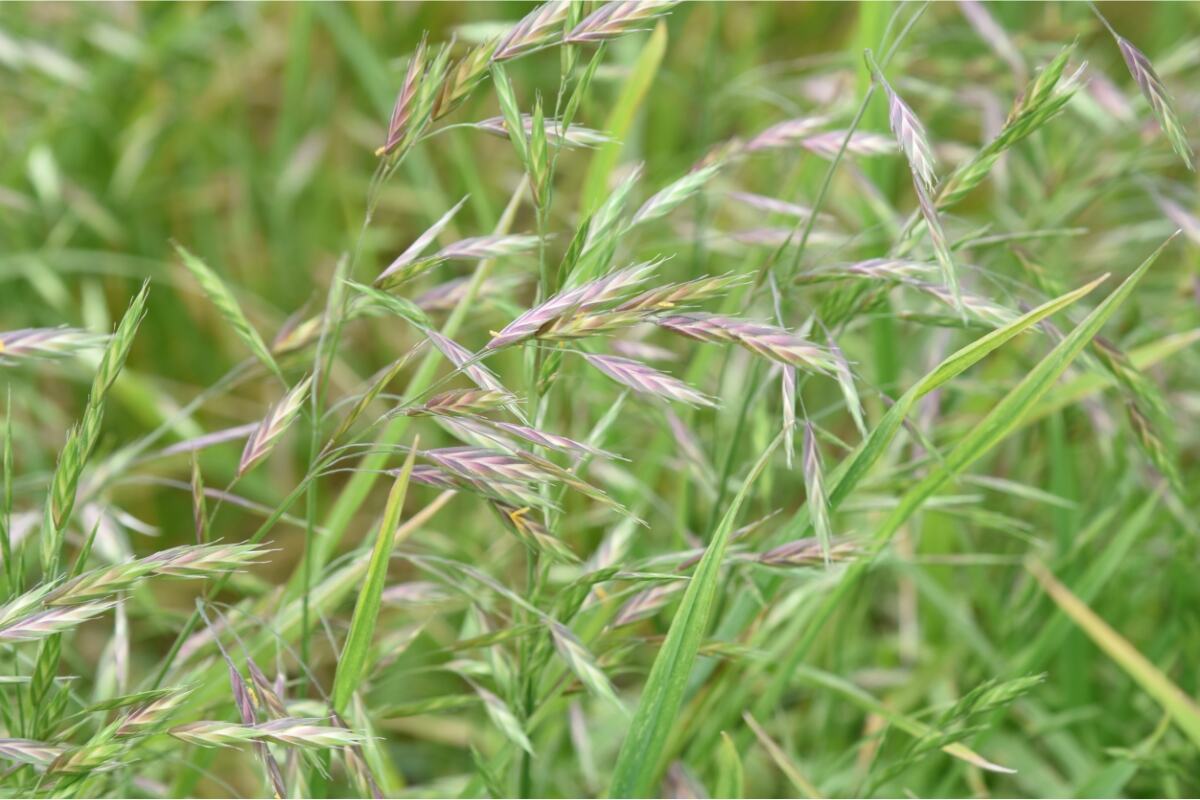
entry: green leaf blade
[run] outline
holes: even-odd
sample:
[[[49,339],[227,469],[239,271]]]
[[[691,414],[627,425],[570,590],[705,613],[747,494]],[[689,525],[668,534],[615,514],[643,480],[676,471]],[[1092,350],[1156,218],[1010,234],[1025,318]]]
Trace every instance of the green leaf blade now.
[[[400,473],[392,486],[372,551],[365,579],[354,610],[350,630],[339,661],[332,694],[333,707],[339,713],[343,713],[364,675],[371,642],[379,612],[391,552],[417,450],[415,442]]]

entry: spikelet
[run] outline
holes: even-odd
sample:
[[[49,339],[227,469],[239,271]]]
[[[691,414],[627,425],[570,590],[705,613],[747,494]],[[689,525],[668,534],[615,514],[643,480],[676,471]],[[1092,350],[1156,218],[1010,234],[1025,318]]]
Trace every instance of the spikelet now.
[[[1160,128],[1177,154],[1190,170],[1195,171],[1194,154],[1185,129],[1164,84],[1146,55],[1115,30],[1093,3],[1092,8],[1116,42],[1128,69],[1148,103]]]
[[[446,212],[431,226],[427,229],[376,278],[376,284],[389,284],[403,280],[392,278],[397,274],[416,261],[449,223],[469,198],[465,196]]]
[[[481,389],[467,389],[446,391],[433,396],[419,406],[403,409],[401,413],[407,416],[430,415],[434,416],[475,414],[500,408],[514,401],[514,397],[506,392]]]
[[[157,730],[167,723],[172,715],[182,704],[190,694],[190,690],[170,691],[158,698],[133,710],[123,718],[113,733],[118,738],[144,735]]]
[[[404,81],[394,103],[388,125],[385,143],[376,152],[377,156],[385,155],[396,149],[405,137],[413,111],[413,106],[419,80],[423,74],[427,65],[427,37],[423,36],[410,60]]]
[[[806,538],[790,541],[753,557],[756,561],[765,565],[781,567],[814,566],[826,564],[826,551],[818,537],[806,537]],[[829,548],[828,554],[830,561],[846,561],[858,553],[858,548],[848,542],[835,540]]]
[[[64,751],[63,747],[27,739],[11,738],[0,738],[0,758],[34,766],[44,768],[60,757]]]
[[[467,238],[450,244],[428,257],[416,258],[418,245],[422,250],[429,242],[421,240],[431,233],[436,234],[457,208],[456,206],[389,266],[376,280],[377,285],[390,289],[419,276],[448,261],[480,261],[528,253],[536,248],[541,240],[537,236],[516,234],[510,235],[492,235]]]
[[[538,430],[524,425],[483,418],[468,418],[453,419],[453,427],[463,427],[470,432],[491,440],[508,449],[516,449],[509,436],[514,437],[545,448],[568,453],[615,457],[613,454],[567,437]]]
[[[773,326],[709,314],[691,313],[658,319],[655,323],[668,330],[703,342],[735,343],[757,354],[772,360],[824,374],[831,372],[835,367],[835,361],[826,349],[784,329]]]
[[[281,374],[279,367],[259,333],[250,322],[231,291],[216,273],[202,260],[175,242],[175,248],[185,266],[199,285],[205,295],[252,353],[270,370],[277,375]]]
[[[534,551],[560,563],[576,563],[580,560],[571,549],[559,539],[551,534],[543,525],[531,516],[531,509],[527,507],[519,508],[500,502],[494,502],[493,506],[512,532]]]
[[[789,365],[782,365],[781,372],[782,430],[784,435],[784,444],[786,464],[789,469],[793,467],[794,455],[794,439],[796,424],[796,395],[798,375],[796,369]]]
[[[287,393],[278,403],[271,407],[247,440],[238,466],[237,475],[242,476],[268,456],[277,444],[282,436],[298,416],[312,383],[312,377],[308,376]]]
[[[647,290],[616,307],[617,312],[661,312],[675,309],[682,305],[698,302],[718,295],[730,287],[745,282],[742,278],[732,273],[721,276],[705,276],[684,282],[668,284],[662,287]]]
[[[564,291],[520,315],[491,339],[484,349],[492,350],[511,345],[535,336],[542,327],[563,316],[589,310],[620,299],[628,290],[647,279],[658,264],[652,261],[637,264],[611,273],[578,287]]]
[[[111,600],[85,603],[78,605],[41,611],[0,624],[0,642],[26,642],[37,641],[56,634],[64,633],[105,612],[116,603]]]
[[[894,136],[906,158],[915,181],[919,182],[926,192],[931,192],[936,182],[936,178],[932,153],[924,127],[908,105],[904,102],[882,75],[881,71],[868,50],[866,56],[868,64],[875,77],[884,88],[889,106],[889,124]]]
[[[833,538],[828,498],[825,489],[824,474],[812,424],[807,422],[803,447],[803,473],[806,492],[806,505],[816,533],[825,565],[830,563]]]
[[[556,650],[569,668],[586,688],[594,694],[606,700],[624,712],[624,707],[607,677],[585,645],[565,626],[553,620],[549,622],[551,636]]]
[[[496,61],[504,61],[519,57],[554,44],[560,35],[571,4],[569,0],[552,0],[537,7],[516,24],[507,34],[499,40],[491,57]]]
[[[650,617],[664,606],[685,588],[686,583],[682,581],[674,581],[649,588],[636,594],[625,603],[614,617],[612,625],[618,627],[636,622]]]
[[[147,280],[133,299],[109,341],[95,373],[82,419],[78,425],[70,431],[55,468],[45,509],[46,529],[43,534],[41,555],[43,564],[51,574],[57,571],[61,557],[61,547],[66,527],[74,507],[78,485],[87,461],[99,438],[107,395],[128,357],[136,333],[145,314],[149,285]]]
[[[600,131],[577,125],[571,125],[563,134],[562,123],[555,119],[545,119],[544,123],[546,136],[548,140],[562,146],[571,147],[595,147],[614,141],[611,137]],[[477,129],[507,139],[509,135],[506,121],[501,115],[472,124]],[[533,117],[529,114],[522,114],[521,118],[525,136],[531,135],[533,128]]]
[[[962,163],[941,184],[934,202],[937,208],[943,209],[958,202],[983,181],[1002,154],[1040,128],[1061,111],[1077,89],[1084,65],[1064,80],[1064,70],[1076,47],[1073,43],[1060,51],[1032,81],[1016,102],[1000,133],[970,159]]]
[[[108,337],[91,333],[81,329],[64,327],[54,328],[34,328],[0,332],[0,365],[9,364],[21,360],[56,359],[63,358],[103,346],[108,341]]]
[[[885,135],[871,132],[853,131],[847,141],[847,132],[842,130],[834,130],[802,138],[799,143],[804,148],[827,159],[834,159],[845,144],[845,153],[860,156],[892,155],[896,150],[896,141]]]
[[[497,43],[496,39],[484,42],[469,50],[449,67],[433,102],[431,113],[433,119],[440,119],[457,108],[486,78]]]
[[[665,13],[680,0],[614,0],[602,6],[580,22],[563,40],[568,44],[575,44],[602,41],[620,36],[632,31],[641,30],[646,23]]]
[[[450,363],[460,370],[480,388],[489,391],[511,395],[509,391],[503,386],[493,372],[481,364],[474,362],[474,354],[453,340],[439,332],[430,330],[427,334],[428,338]]]
[[[663,217],[680,205],[701,191],[718,173],[723,165],[718,162],[690,172],[658,192],[646,201],[634,215],[629,224],[629,228]]]
[[[366,740],[362,736],[344,728],[326,724],[320,719],[289,717],[252,725],[236,724],[217,721],[201,721],[173,727],[167,731],[170,735],[183,741],[203,747],[228,746],[256,742],[265,742],[303,748],[326,749],[352,746],[361,744]]]
[[[715,401],[689,386],[681,380],[634,360],[616,356],[608,356],[583,353],[583,357],[590,364],[613,380],[635,391],[664,399],[677,401],[696,406],[716,406]]]
[[[766,128],[747,142],[744,149],[751,153],[764,150],[789,148],[820,130],[829,122],[828,118],[821,116],[812,116],[786,120]]]

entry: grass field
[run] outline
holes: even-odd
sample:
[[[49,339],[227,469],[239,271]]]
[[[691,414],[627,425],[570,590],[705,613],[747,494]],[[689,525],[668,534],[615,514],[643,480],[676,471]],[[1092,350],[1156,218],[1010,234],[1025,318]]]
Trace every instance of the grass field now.
[[[1185,797],[1200,794],[1200,205],[1192,137],[1200,127],[1200,5],[1045,3],[567,3],[229,4],[3,4],[0,17],[0,795],[8,797],[825,797],[866,796]]]

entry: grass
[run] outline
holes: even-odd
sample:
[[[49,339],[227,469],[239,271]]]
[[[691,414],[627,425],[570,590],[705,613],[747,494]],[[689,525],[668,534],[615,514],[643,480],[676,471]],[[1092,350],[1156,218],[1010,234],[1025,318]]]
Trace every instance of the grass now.
[[[627,3],[172,6],[10,5],[0,24],[4,156],[0,164],[0,437],[0,794],[7,796],[522,796],[1194,796],[1200,789],[1197,591],[1198,206],[1192,133],[1200,119],[1195,7],[1181,4],[681,4],[635,0]]]

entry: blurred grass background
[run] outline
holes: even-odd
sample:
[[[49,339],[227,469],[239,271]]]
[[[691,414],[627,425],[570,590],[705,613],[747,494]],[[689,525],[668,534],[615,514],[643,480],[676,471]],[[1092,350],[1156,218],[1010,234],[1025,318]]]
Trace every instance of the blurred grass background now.
[[[433,41],[473,37],[520,18],[532,3],[168,4],[5,3],[0,15],[0,329],[67,324],[107,331],[142,277],[154,278],[151,307],[106,420],[102,451],[142,435],[244,357],[243,347],[180,269],[170,242],[183,243],[225,276],[268,339],[299,308],[320,308],[337,258],[354,242],[388,114],[410,53],[425,30]],[[843,97],[851,109],[866,84],[860,50],[876,44],[891,6],[838,3],[694,3],[670,15],[666,57],[622,150],[621,162],[646,161],[646,186],[659,186],[685,171],[716,143]],[[1146,754],[1136,746],[1156,732],[1157,710],[1074,629],[1061,633],[1050,694],[1058,708],[1003,732],[1003,750],[1023,771],[1007,791],[1084,795],[1112,789],[1151,794],[1196,792],[1200,763],[1184,744]],[[1109,269],[1125,274],[1171,226],[1148,214],[1129,183],[1094,181],[1090,194],[1054,195],[1089,154],[1090,124],[1077,114],[1055,124],[1061,152],[1031,146],[1045,194],[1022,196],[1028,175],[1015,175],[1016,189],[978,192],[961,211],[1017,230],[1059,217],[1094,230],[1084,246],[1068,238],[1039,245],[1038,258],[1070,287]],[[471,199],[452,225],[451,238],[490,232],[520,175],[508,142],[468,129],[451,129],[416,150],[383,194],[357,270],[370,277],[465,193]],[[1195,697],[1200,650],[1196,532],[1162,512],[1162,536],[1137,552],[1096,607]],[[902,72],[936,141],[979,141],[981,111],[962,102],[976,84],[1007,100],[1025,83],[975,35],[955,4],[934,4],[902,51]],[[1121,455],[1102,463],[1082,444],[1081,411],[1040,422],[1034,447],[1005,450],[996,471],[1080,501],[1075,507],[1037,511],[1065,553],[1089,517],[1083,508],[1115,502],[1122,519],[1146,494]],[[981,658],[969,635],[984,635],[1001,652],[1018,647],[1029,631],[1007,623],[1007,586],[933,567],[911,572],[934,608],[921,635],[939,654],[895,691],[897,705],[946,690],[960,665]],[[5,369],[2,379],[13,392],[18,473],[44,477],[82,403],[89,371],[81,364],[62,371]],[[1121,4],[1102,7],[1112,24],[1154,58],[1194,130],[1200,105],[1197,31],[1200,3]],[[988,3],[1032,68],[1077,36],[1094,68],[1136,96],[1115,47],[1081,4]],[[1198,264],[1195,246],[1147,281],[1150,297],[1123,322],[1123,331],[1194,328],[1199,320],[1190,293]],[[134,539],[134,549],[159,549],[192,539],[188,494],[134,485],[120,488],[120,507],[162,531],[149,545]],[[413,333],[384,317],[350,329],[336,380],[352,386],[413,342]],[[854,355],[874,383],[906,385],[929,365],[910,349],[925,339],[863,334]],[[740,181],[765,195],[812,195],[827,165],[821,160],[787,156],[748,164]],[[417,782],[467,765],[455,719],[421,745],[395,750],[398,766]],[[1161,378],[1182,400],[1175,417],[1185,480],[1197,478],[1195,351]],[[256,419],[271,398],[270,387],[250,387],[216,401],[176,428],[180,438]],[[615,42],[577,121],[599,129],[644,37]],[[242,484],[241,493],[269,505],[303,472],[302,437],[295,437],[295,460],[278,456]],[[825,652],[828,668],[894,667],[904,657],[887,644],[858,640]],[[559,55],[552,51],[517,61],[510,70],[523,96],[554,95]],[[856,742],[862,721],[842,719],[838,704],[815,702],[797,719],[836,742]],[[910,191],[905,164],[893,157],[863,167],[889,204],[901,205]],[[921,552],[930,558],[955,550],[961,520],[930,513]],[[497,114],[491,92],[478,92],[446,122],[474,121]],[[220,450],[203,457],[211,485],[234,474],[237,452]],[[845,191],[830,202],[838,215],[869,221],[874,213],[860,197]],[[693,249],[680,273],[720,272],[726,258]],[[589,156],[570,152],[561,161],[563,188],[582,182]],[[218,535],[236,541],[253,529],[254,517],[230,514]],[[667,232],[645,249],[693,247],[686,229]],[[882,612],[866,601],[847,615],[858,632]],[[974,379],[985,386],[958,413],[987,407],[988,364]],[[886,132],[886,109],[876,103],[861,127]],[[1195,177],[1166,167],[1181,188],[1195,190]],[[985,620],[986,633],[954,622],[961,614]],[[569,231],[573,206],[567,203],[554,228]],[[1128,765],[1141,777],[1127,785],[1113,765]],[[1082,547],[1103,551],[1106,533],[1096,532]],[[786,790],[765,778],[752,785],[766,794]],[[1129,143],[1155,140],[1150,121]],[[787,736],[789,746],[810,737],[797,726]],[[532,229],[531,213],[523,209],[516,230]],[[143,641],[150,661],[163,637]],[[844,757],[833,748],[821,754],[836,766]],[[1031,615],[1050,613],[1045,602],[1028,606]],[[926,788],[942,789],[931,766]],[[868,235],[857,252],[874,255]],[[394,691],[421,694],[422,683]],[[295,562],[281,557],[279,577]]]

